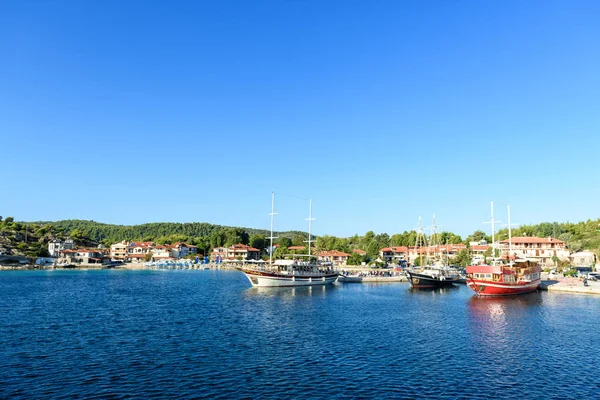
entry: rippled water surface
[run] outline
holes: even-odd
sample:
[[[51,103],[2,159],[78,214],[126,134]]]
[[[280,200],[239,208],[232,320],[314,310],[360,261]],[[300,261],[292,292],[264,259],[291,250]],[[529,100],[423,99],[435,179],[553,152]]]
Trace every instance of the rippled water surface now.
[[[536,293],[513,298],[475,298],[466,287],[436,291],[412,291],[408,284],[350,284],[311,288],[253,289],[239,271],[96,271],[0,272],[0,398],[132,397],[285,398],[546,398],[598,398],[600,393],[598,332],[600,325],[600,297],[545,293]]]

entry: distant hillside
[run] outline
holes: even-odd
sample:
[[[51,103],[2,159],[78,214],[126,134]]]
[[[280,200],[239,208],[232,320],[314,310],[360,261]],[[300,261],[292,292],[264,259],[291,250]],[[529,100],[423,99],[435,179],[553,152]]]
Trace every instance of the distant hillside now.
[[[79,246],[95,246],[102,244],[108,247],[113,243],[124,240],[133,241],[153,241],[160,244],[180,242],[184,242],[196,245],[206,254],[214,247],[242,243],[262,249],[267,245],[266,237],[269,233],[263,229],[232,227],[203,223],[150,223],[138,225],[116,225],[84,220],[65,220],[53,222],[16,222],[12,217],[0,218],[0,252],[7,254],[23,254],[33,256],[45,256],[48,241],[55,237],[60,238],[71,237]],[[554,237],[566,242],[572,252],[583,250],[591,250],[600,255],[600,219],[574,223],[543,223],[535,225],[528,225],[513,229],[512,236],[523,236]],[[350,252],[354,249],[364,249],[371,258],[376,258],[383,247],[413,245],[417,233],[413,231],[389,235],[385,233],[376,234],[371,231],[362,236],[355,235],[347,238],[341,238],[325,235],[317,238],[315,245],[316,250],[336,250]],[[292,245],[305,245],[306,233],[299,231],[273,232],[279,239],[275,242],[285,247]],[[441,243],[466,243],[483,239],[491,240],[486,233],[478,230],[464,240],[459,236],[449,232],[441,232],[440,237]],[[497,240],[507,239],[507,229],[501,229],[498,233]]]
[[[254,238],[254,245],[263,247],[265,243],[264,238],[269,234],[263,229],[259,229],[224,226],[205,223],[173,223],[169,222],[134,225],[120,225],[108,224],[85,220],[62,220],[53,222],[46,221],[27,223],[36,226],[44,226],[57,233],[57,236],[64,237],[68,236],[77,242],[85,243],[102,244],[106,246],[123,240],[132,241],[152,241],[162,244],[167,243],[184,242],[196,245],[206,252],[217,246],[226,246],[237,243],[249,244]],[[274,236],[298,241],[301,236],[305,240],[307,233],[299,231],[287,231],[283,232],[274,232]]]

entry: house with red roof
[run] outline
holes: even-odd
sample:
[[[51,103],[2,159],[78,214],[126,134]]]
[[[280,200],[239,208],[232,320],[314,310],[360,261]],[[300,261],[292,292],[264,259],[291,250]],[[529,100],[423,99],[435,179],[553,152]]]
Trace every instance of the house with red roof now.
[[[502,258],[524,258],[533,259],[540,263],[541,267],[550,267],[554,266],[553,257],[557,256],[558,260],[569,261],[570,253],[566,246],[565,242],[551,237],[544,238],[523,236],[521,237],[512,237],[509,251],[509,240],[507,239],[498,242],[497,248],[500,249]]]
[[[386,262],[398,262],[408,259],[408,247],[404,246],[391,246],[393,247],[388,247],[380,249],[379,255],[381,259]]]
[[[323,251],[317,254],[317,259],[320,261],[327,262],[331,262],[337,266],[342,265],[346,265],[350,254],[335,250],[328,251]]]
[[[59,262],[64,263],[84,265],[102,265],[110,261],[104,254],[100,249],[66,249],[58,252]]]
[[[223,260],[256,260],[260,259],[260,250],[247,245],[241,244],[235,244],[226,248],[224,247],[215,247],[211,253],[211,260],[216,260],[218,256]]]
[[[196,246],[180,242],[176,242],[178,243],[174,243],[171,247],[172,249],[172,253],[174,257],[179,258],[185,257],[189,255],[192,255],[197,254],[197,248]]]

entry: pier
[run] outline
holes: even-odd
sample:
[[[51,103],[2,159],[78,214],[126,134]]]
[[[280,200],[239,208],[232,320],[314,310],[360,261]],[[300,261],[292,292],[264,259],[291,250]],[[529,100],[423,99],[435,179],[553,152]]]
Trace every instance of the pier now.
[[[600,295],[600,282],[594,281],[588,281],[586,286],[583,281],[577,278],[564,277],[557,280],[543,280],[539,287],[539,290],[545,290],[549,292],[563,292],[583,294],[587,294]]]

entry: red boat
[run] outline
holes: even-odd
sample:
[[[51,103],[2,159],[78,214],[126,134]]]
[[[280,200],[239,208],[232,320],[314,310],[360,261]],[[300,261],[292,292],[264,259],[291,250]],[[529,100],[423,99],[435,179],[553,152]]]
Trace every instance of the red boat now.
[[[515,295],[536,291],[541,282],[541,273],[542,269],[538,263],[527,259],[517,259],[514,264],[506,265],[481,265],[467,266],[466,270],[467,276],[467,284],[478,296],[490,296]]]

